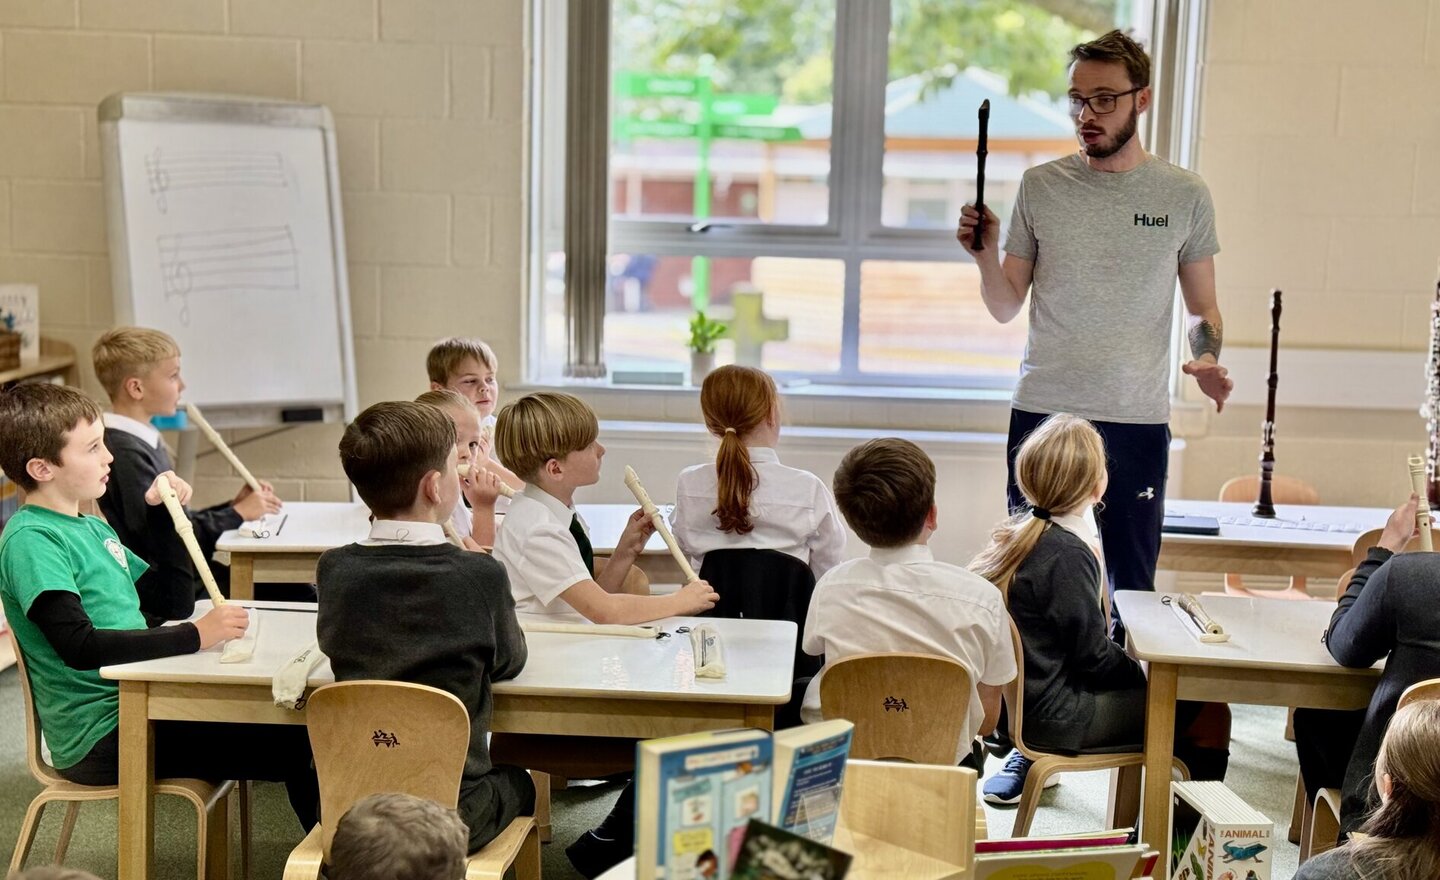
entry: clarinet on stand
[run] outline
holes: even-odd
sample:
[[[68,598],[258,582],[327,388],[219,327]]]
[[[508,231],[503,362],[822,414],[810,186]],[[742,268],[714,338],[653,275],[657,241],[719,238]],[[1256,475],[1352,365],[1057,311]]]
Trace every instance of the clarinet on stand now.
[[[1262,450],[1260,458],[1261,468],[1258,498],[1252,512],[1256,518],[1277,518],[1272,497],[1272,488],[1274,465],[1274,431],[1276,392],[1278,384],[1278,344],[1282,306],[1282,292],[1276,288],[1271,295],[1271,342],[1268,380],[1268,395],[1266,415],[1262,428]]]

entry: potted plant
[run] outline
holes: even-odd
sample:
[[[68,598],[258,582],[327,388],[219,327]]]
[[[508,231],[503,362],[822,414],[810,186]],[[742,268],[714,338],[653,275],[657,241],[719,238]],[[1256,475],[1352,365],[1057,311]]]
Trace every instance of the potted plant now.
[[[696,313],[689,323],[690,334],[689,345],[691,353],[691,384],[698,386],[715,367],[715,343],[727,333],[727,325],[723,322],[709,318],[703,310]]]

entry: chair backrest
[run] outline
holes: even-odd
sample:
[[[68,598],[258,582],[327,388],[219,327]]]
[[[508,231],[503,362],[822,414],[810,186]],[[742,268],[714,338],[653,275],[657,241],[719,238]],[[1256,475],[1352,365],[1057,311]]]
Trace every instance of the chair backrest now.
[[[1374,528],[1360,535],[1352,546],[1352,565],[1358,567],[1366,559],[1369,549],[1377,545],[1378,539],[1383,532],[1383,528]],[[1413,552],[1420,549],[1419,535],[1417,533],[1406,545],[1402,552]],[[1440,529],[1432,528],[1432,545],[1440,549]]]
[[[1336,598],[1337,604],[1344,595],[1348,588],[1351,580],[1356,572],[1356,567],[1351,567],[1337,579],[1337,587]]]
[[[27,671],[26,662],[13,627],[6,629],[16,661],[25,718],[27,765],[32,775],[43,785],[50,785],[63,782],[63,778],[51,767],[44,760],[41,747],[41,730],[39,717],[34,702]]]
[[[814,590],[815,578],[809,566],[795,557],[780,551],[764,549],[729,549],[706,552],[698,575],[713,586],[720,597],[715,607],[702,616],[792,621],[803,630]],[[794,672],[796,678],[814,674],[821,668],[819,660],[803,653],[797,639]]]
[[[635,565],[631,565],[627,571],[619,592],[627,594],[647,596],[651,595],[650,582],[648,575]],[[595,566],[595,575],[597,579],[610,562],[610,557],[602,557],[598,556],[594,558]]]
[[[914,653],[872,653],[852,656],[835,662],[824,671],[820,686],[821,711],[825,719],[843,718],[855,724],[850,755],[865,759],[897,759],[926,764],[954,765],[970,706],[972,685],[966,668],[952,658]]]
[[[1301,479],[1274,473],[1271,484],[1271,496],[1274,503],[1281,504],[1315,505],[1320,503],[1319,493],[1312,485]],[[1256,501],[1259,492],[1260,480],[1258,473],[1230,478],[1220,488],[1219,498],[1220,502],[1237,502]]]
[[[847,764],[840,806],[841,820],[847,830],[952,864],[966,866],[966,877],[973,865],[976,830],[976,772],[956,766],[925,766],[851,759]]]
[[[1042,753],[1034,752],[1024,743],[1022,734],[1023,726],[1025,682],[1025,666],[1023,645],[1018,628],[1011,617],[1009,623],[1015,655],[1016,675],[1013,681],[1004,687],[1004,696],[1011,739],[1014,746],[1024,755],[1032,759]]]
[[[312,693],[306,706],[306,716],[321,794],[322,844],[325,861],[329,863],[331,842],[338,819],[357,801],[375,793],[400,792],[434,801],[448,808],[455,808],[471,734],[470,717],[463,703],[449,692],[424,685],[387,681],[349,681],[322,686]]]
[[[1440,700],[1440,678],[1434,678],[1414,683],[1403,691],[1397,703],[1397,710],[1417,701],[1434,700]]]

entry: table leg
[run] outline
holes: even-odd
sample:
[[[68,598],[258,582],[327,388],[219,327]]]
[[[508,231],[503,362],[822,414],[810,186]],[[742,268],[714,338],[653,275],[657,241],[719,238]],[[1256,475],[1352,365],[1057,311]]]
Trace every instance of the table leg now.
[[[153,874],[153,822],[154,748],[151,723],[148,714],[148,683],[143,681],[121,681],[119,687],[119,738],[118,871],[119,880],[145,880]]]
[[[1151,663],[1149,668],[1145,749],[1145,767],[1142,828],[1142,838],[1147,845],[1160,853],[1159,865],[1169,865],[1169,843],[1168,820],[1178,674],[1178,668],[1172,664]]]
[[[770,731],[774,730],[774,717],[775,707],[771,705],[746,705],[744,727]]]
[[[239,601],[248,601],[254,599],[254,557],[247,553],[232,552],[230,563],[230,598]]]

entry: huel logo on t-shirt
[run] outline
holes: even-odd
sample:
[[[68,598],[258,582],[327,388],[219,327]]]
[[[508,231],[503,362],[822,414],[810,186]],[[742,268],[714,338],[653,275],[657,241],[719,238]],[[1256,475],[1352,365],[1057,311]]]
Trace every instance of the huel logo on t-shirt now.
[[[124,548],[120,542],[114,538],[109,538],[104,541],[104,546],[116,561],[120,564],[122,568],[128,572],[128,562]]]
[[[1168,227],[1168,214],[1152,217],[1144,213],[1135,213],[1133,223],[1134,226],[1158,227]]]

